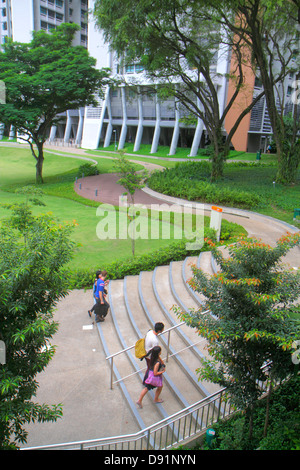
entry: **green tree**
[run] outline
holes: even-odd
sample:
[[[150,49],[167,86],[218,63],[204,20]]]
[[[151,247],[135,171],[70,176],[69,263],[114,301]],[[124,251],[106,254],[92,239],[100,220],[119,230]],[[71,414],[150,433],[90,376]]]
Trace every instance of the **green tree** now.
[[[136,189],[141,189],[144,185],[144,181],[147,175],[147,170],[137,171],[135,165],[135,164],[131,162],[124,156],[124,152],[120,152],[118,157],[114,161],[114,165],[117,172],[120,176],[120,179],[116,182],[121,185],[126,189],[127,193],[123,193],[125,194],[129,193],[131,201],[131,206],[130,204],[128,214],[132,221],[132,230],[131,237],[132,253],[134,257],[135,251],[135,225],[136,209],[134,205],[134,197]]]
[[[71,258],[74,244],[70,240],[71,225],[58,225],[47,215],[35,217],[28,213],[27,205],[23,207],[26,213],[22,216],[20,204],[16,208],[12,207],[13,217],[0,225],[0,339],[5,346],[6,354],[4,363],[0,364],[0,449],[15,449],[22,443],[26,442],[27,434],[24,425],[31,422],[55,421],[62,416],[62,405],[39,404],[31,400],[38,389],[37,374],[44,370],[56,351],[50,342],[59,325],[53,320],[53,310],[57,302],[67,294],[66,275],[63,267]]]
[[[203,309],[180,314],[185,321],[207,339],[210,358],[203,362],[198,371],[200,379],[208,380],[226,387],[233,403],[242,410],[246,410],[248,418],[247,422],[250,440],[252,435],[252,419],[255,405],[264,392],[259,382],[268,382],[272,386],[277,381],[286,378],[295,368],[292,358],[294,340],[299,339],[299,322],[293,320],[292,314],[300,311],[296,304],[300,291],[300,273],[285,269],[280,260],[291,248],[300,244],[300,233],[279,239],[275,247],[267,245],[256,239],[242,240],[229,248],[229,257],[225,257],[212,243],[213,254],[220,267],[219,271],[209,278],[201,270],[194,268],[190,285],[204,296],[205,300]],[[208,309],[210,313],[202,313]]]
[[[29,143],[31,150],[36,162],[36,183],[43,183],[43,165],[44,159],[43,146],[49,132],[50,127],[58,123],[60,119],[58,115],[69,109],[77,109],[86,105],[95,104],[95,95],[101,92],[108,79],[108,69],[95,69],[96,60],[89,56],[88,52],[83,46],[71,46],[74,36],[79,27],[74,24],[61,24],[50,35],[43,31],[33,32],[32,41],[28,44],[9,41],[3,45],[3,52],[0,52],[0,80],[5,83],[6,91],[6,104],[0,104],[0,121],[8,125],[13,125],[21,138]]]
[[[243,67],[247,67],[247,55],[243,41],[235,40],[232,32],[228,29],[221,29],[218,22],[212,18],[209,2],[184,0],[143,1],[137,0],[96,0],[94,14],[99,27],[103,30],[106,39],[117,53],[124,64],[140,63],[145,69],[147,74],[156,85],[155,90],[160,98],[174,97],[178,105],[183,105],[187,113],[189,122],[196,123],[198,117],[203,121],[214,149],[212,160],[212,181],[222,176],[224,163],[229,151],[232,138],[244,116],[249,112],[264,92],[257,96],[250,105],[240,111],[234,124],[227,134],[224,130],[225,119],[240,93],[247,92]],[[234,93],[221,112],[222,106],[219,95],[220,82],[228,77],[234,85]],[[236,67],[229,78],[227,70],[220,73],[216,72],[215,65],[218,55],[228,59],[231,55],[235,57]]]
[[[278,156],[278,166],[277,181],[284,183],[290,183],[295,180],[300,160],[299,125],[299,108],[297,96],[299,89],[299,40],[300,8],[299,0],[290,1],[274,0],[227,0],[221,3],[215,0],[210,0],[214,19],[231,31],[246,44],[251,52],[253,66],[257,76],[262,83],[265,93],[265,98]],[[294,91],[292,103],[293,127],[292,133],[284,120],[285,108],[284,95],[287,91],[284,79],[288,74],[294,74],[296,87]]]

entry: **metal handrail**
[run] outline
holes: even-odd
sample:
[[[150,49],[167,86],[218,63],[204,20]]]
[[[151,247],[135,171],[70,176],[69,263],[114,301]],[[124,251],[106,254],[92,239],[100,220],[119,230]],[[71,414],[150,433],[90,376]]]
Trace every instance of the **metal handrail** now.
[[[116,384],[139,373],[147,369],[147,366],[144,367],[120,379],[113,382],[113,384]],[[196,343],[191,344],[191,345],[184,348],[168,356],[170,358],[199,344],[207,340],[205,339],[202,340]],[[131,346],[130,349],[132,348]],[[166,361],[167,363],[167,360]]]
[[[93,448],[98,450],[113,446],[116,451],[120,446],[123,450],[125,442],[129,450],[131,442],[135,450],[139,447],[140,449],[147,450],[154,448],[159,449],[166,449],[178,444],[188,439],[195,437],[214,423],[236,411],[230,404],[228,408],[221,406],[227,389],[224,388],[211,395],[179,411],[168,417],[141,430],[136,433],[90,440],[65,443],[34,447],[23,448],[20,450],[39,450],[62,449],[80,450]],[[182,428],[182,432],[177,435],[168,436],[168,433],[163,434],[166,429],[170,427],[170,423]],[[197,418],[201,413],[201,419]],[[151,435],[153,444],[151,444]],[[197,419],[194,418],[196,413]],[[159,440],[159,445],[156,441]]]
[[[111,360],[110,367],[110,388],[113,389],[114,382],[115,383],[117,383],[121,381],[119,380],[115,382],[113,380],[113,363],[114,357],[115,357],[132,349],[136,346],[135,345],[134,343],[133,345],[121,350],[106,357],[106,360]],[[168,362],[170,356],[169,355],[170,339],[171,331],[187,323],[183,322],[177,324],[165,330],[161,333],[160,332],[159,336],[168,333],[167,350],[166,362]],[[177,353],[194,346],[199,343],[195,343],[185,348]],[[126,378],[132,375],[139,373],[142,369],[139,371],[135,372],[135,373],[125,377]],[[202,312],[202,313],[206,313],[210,311],[204,311],[206,312]]]

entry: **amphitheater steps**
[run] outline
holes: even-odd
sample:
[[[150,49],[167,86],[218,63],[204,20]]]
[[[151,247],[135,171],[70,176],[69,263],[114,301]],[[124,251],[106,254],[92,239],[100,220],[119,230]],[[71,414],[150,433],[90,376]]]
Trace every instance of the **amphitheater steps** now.
[[[210,255],[206,256],[188,258],[183,262],[174,262],[167,266],[158,267],[152,272],[141,272],[139,276],[128,276],[123,280],[111,281],[109,289],[109,300],[111,309],[104,323],[97,324],[101,340],[105,349],[106,357],[131,346],[159,321],[162,321],[167,329],[181,322],[173,310],[172,305],[179,305],[184,309],[197,308],[202,303],[200,298],[192,294],[191,290],[186,284],[186,280],[192,276],[191,264],[197,264],[207,272],[212,273]],[[187,406],[198,401],[217,390],[216,385],[198,382],[196,370],[201,364],[201,359],[207,355],[205,340],[200,338],[195,331],[184,324],[171,332],[171,339],[169,352],[170,356],[164,376],[164,386],[161,397],[165,400],[163,404],[154,404],[154,391],[149,392],[143,400],[143,410],[137,407],[136,402],[143,387],[142,382],[145,370],[145,361],[141,361],[135,358],[133,349],[114,357],[114,380],[120,380],[114,387],[120,387],[140,427],[146,427],[167,417]],[[166,334],[159,337],[162,348],[162,358],[166,358],[168,347]],[[111,360],[107,360],[108,369]],[[192,347],[186,347],[201,342]]]

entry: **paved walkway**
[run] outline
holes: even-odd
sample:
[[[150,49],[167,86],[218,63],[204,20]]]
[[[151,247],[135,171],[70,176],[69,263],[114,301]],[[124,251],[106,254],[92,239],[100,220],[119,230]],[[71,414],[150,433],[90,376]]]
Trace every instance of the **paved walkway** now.
[[[91,291],[78,291],[74,290],[58,304],[55,316],[60,325],[58,333],[54,336],[54,342],[57,346],[57,351],[47,370],[38,376],[39,386],[36,400],[40,403],[64,403],[64,416],[56,423],[32,424],[28,426],[28,441],[25,447],[76,441],[134,432],[139,430],[126,405],[118,388],[111,391],[109,387],[109,375],[104,353],[100,344],[96,327],[91,322],[87,314],[92,302]],[[244,226],[250,236],[257,236],[267,243],[274,244],[278,238],[288,231],[297,232],[296,228],[277,220],[246,211],[224,208],[223,217]],[[87,178],[82,181],[78,180],[75,190],[84,197],[115,205],[124,190],[116,183],[117,179],[115,175],[101,175]],[[146,189],[135,193],[135,202],[145,204],[160,203],[183,204],[184,201],[159,195],[150,190]],[[296,247],[285,260],[293,267],[300,267],[300,250]],[[73,155],[89,158],[94,158],[80,149],[50,147],[53,151],[69,152]],[[208,215],[211,207],[205,204],[205,210]],[[150,170],[158,165],[145,164]],[[97,188],[98,194],[94,196]],[[78,188],[81,181],[81,189]]]

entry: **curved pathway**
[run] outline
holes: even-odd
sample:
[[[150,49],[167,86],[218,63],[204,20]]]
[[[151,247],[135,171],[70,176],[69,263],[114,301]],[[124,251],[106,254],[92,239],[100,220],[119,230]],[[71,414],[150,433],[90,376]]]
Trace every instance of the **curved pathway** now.
[[[223,210],[222,217],[229,221],[243,226],[247,231],[249,236],[257,237],[267,244],[274,245],[279,238],[288,232],[295,233],[300,230],[296,227],[291,225],[277,219],[254,212],[220,206]],[[118,205],[121,196],[126,190],[117,183],[118,175],[114,174],[102,174],[79,179],[74,186],[75,191],[83,197],[107,204]],[[163,195],[155,192],[146,187],[141,190],[137,190],[135,194],[135,203],[144,205],[159,204],[168,204],[172,205],[177,204],[181,206],[187,204],[191,205],[191,202]],[[290,251],[284,261],[292,267],[300,268],[300,248],[297,247]],[[142,165],[149,171],[157,169],[161,170],[165,169],[160,165],[139,161],[137,156],[130,154],[131,160]],[[69,152],[74,156],[80,156],[85,160],[87,155],[83,149],[76,149],[68,147],[62,147],[62,152]],[[206,214],[210,216],[211,204],[201,204]],[[47,145],[45,148],[52,151],[59,151],[59,147]],[[103,158],[114,159],[113,152],[111,156],[106,156],[94,155]],[[93,155],[89,156],[92,160]]]
[[[110,391],[104,352],[99,342],[97,329],[92,327],[86,311],[91,305],[91,291],[75,290],[58,303],[54,319],[58,321],[60,326],[54,340],[57,347],[56,354],[47,369],[38,376],[39,387],[36,399],[39,403],[64,403],[64,416],[56,423],[31,423],[28,427],[28,442],[24,447],[74,441],[85,439],[94,439],[111,435],[124,434],[138,431],[137,426],[118,388]],[[235,209],[223,208],[223,218],[241,225],[248,231],[249,236],[255,236],[272,245],[288,231],[294,233],[299,229],[281,221],[252,212]],[[125,191],[117,182],[118,176],[111,174],[80,179],[75,185],[76,192],[86,198],[109,204],[117,205],[121,194]],[[148,205],[155,204],[184,204],[188,202],[156,193],[147,188],[135,193],[135,202]],[[92,160],[95,155],[87,155],[84,150],[64,147],[48,146],[44,148],[55,153],[68,152],[73,157]],[[300,249],[295,247],[284,260],[294,267],[300,267]],[[162,167],[148,163],[139,162],[150,170]],[[209,216],[211,205],[204,205],[205,212]],[[139,161],[137,156],[134,161]]]
[[[222,217],[229,221],[240,225],[244,227],[250,237],[260,238],[263,242],[274,246],[277,240],[288,232],[295,233],[300,230],[298,228],[277,219],[254,212],[238,209],[219,206],[223,208]],[[83,197],[107,204],[118,205],[121,197],[125,190],[122,186],[117,183],[119,177],[115,174],[103,174],[92,176],[79,179],[74,186],[75,191]],[[135,194],[135,203],[145,205],[149,207],[153,204],[163,204],[183,206],[192,204],[203,208],[205,215],[210,215],[212,204],[202,204],[171,197],[158,193],[146,187],[141,190],[137,190]],[[289,252],[284,261],[292,267],[300,268],[300,248],[296,247]]]

